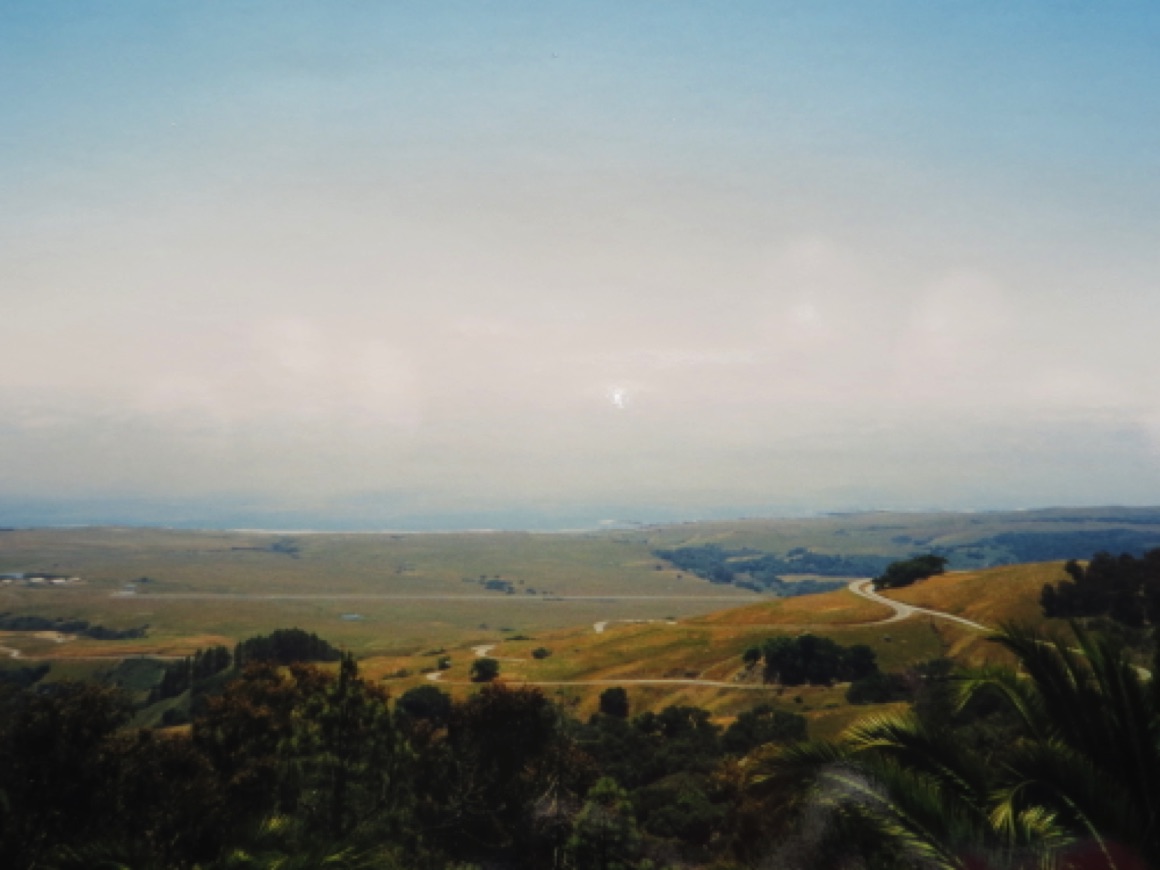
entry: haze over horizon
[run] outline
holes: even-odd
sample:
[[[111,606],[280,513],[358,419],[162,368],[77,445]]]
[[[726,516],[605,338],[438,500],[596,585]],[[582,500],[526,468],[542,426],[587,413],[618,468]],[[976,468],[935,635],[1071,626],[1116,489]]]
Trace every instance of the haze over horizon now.
[[[1160,244],[1160,9],[1148,3],[616,3],[438,2],[405,5],[290,2],[83,5],[44,0],[0,5],[0,297],[4,326],[0,375],[0,522],[187,522],[352,527],[557,526],[604,519],[661,520],[878,508],[999,508],[1160,502]]]

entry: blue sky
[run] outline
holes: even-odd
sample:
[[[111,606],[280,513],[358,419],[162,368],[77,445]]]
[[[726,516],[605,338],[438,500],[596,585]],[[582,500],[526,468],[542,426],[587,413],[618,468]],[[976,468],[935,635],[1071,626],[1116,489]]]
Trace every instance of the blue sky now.
[[[1153,335],[1159,313],[1160,11],[1151,3],[126,3],[8,2],[0,7],[0,289],[6,339],[0,375],[0,485],[8,523],[61,504],[69,517],[102,520],[100,504],[155,505],[225,517],[374,515],[374,521],[487,524],[489,517],[687,516],[883,507],[985,507],[1154,502],[1160,469],[1160,370]]]

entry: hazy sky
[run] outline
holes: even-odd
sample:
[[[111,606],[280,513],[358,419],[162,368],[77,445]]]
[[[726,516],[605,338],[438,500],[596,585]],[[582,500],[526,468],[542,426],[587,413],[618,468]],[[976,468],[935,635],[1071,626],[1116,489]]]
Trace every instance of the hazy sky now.
[[[12,0],[0,7],[0,492],[8,503],[84,502],[96,522],[106,500],[243,505],[247,511],[343,511],[395,525],[419,515],[485,525],[488,516],[674,516],[883,507],[987,507],[1160,502],[1160,13],[1155,2],[391,2],[72,2]]]

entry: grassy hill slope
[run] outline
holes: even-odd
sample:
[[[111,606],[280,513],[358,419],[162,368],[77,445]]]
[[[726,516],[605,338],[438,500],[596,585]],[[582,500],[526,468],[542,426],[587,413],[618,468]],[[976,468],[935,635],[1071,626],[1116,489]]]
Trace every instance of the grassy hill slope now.
[[[500,660],[502,680],[538,684],[585,716],[597,708],[599,694],[613,684],[626,687],[635,712],[684,703],[702,706],[725,720],[761,702],[807,715],[816,734],[833,734],[871,708],[847,705],[844,686],[786,688],[761,685],[759,673],[742,665],[743,651],[773,636],[792,636],[808,631],[845,645],[866,644],[875,650],[882,671],[896,671],[947,654],[965,665],[1003,658],[998,649],[985,641],[985,634],[922,613],[902,621],[882,622],[893,613],[888,608],[844,591],[755,604],[675,621],[660,620],[643,623],[610,622],[598,632],[593,624],[495,644],[486,654]],[[1009,620],[1043,622],[1036,600],[1043,585],[1063,576],[1060,562],[950,573],[887,594],[898,601],[959,615],[992,627]],[[392,680],[399,693],[428,679],[421,671],[434,666],[435,656],[366,660],[368,672],[381,676],[406,668],[411,676]],[[468,671],[476,655],[469,647],[447,649],[453,666],[440,676],[438,684],[457,695],[472,692]],[[540,646],[551,650],[551,656],[537,661],[531,652]],[[675,681],[711,681],[726,684],[717,686]],[[641,685],[641,680],[672,681]]]

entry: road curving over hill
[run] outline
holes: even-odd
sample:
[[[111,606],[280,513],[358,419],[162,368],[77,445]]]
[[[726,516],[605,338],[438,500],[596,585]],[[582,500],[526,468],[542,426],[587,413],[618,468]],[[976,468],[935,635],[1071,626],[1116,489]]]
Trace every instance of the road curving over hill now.
[[[993,631],[989,627],[965,618],[939,611],[915,606],[884,597],[873,590],[873,580],[866,579],[852,581],[848,587],[851,592],[865,599],[890,607],[894,612],[892,616],[871,624],[885,624],[904,620],[916,615],[922,614],[945,620],[952,621],[971,629],[986,632]]]

